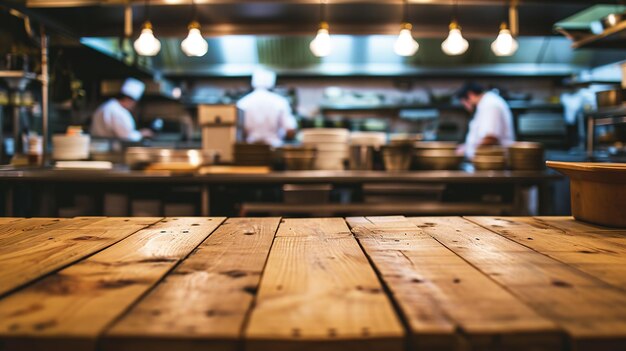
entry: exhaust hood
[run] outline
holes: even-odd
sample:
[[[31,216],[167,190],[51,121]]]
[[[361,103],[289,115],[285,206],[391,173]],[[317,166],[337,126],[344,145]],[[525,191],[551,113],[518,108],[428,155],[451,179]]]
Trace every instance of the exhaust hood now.
[[[402,75],[431,76],[566,76],[593,65],[603,64],[602,57],[606,60],[608,56],[597,57],[595,53],[588,51],[575,51],[570,48],[570,41],[561,37],[519,37],[520,50],[512,57],[495,57],[489,48],[492,38],[470,39],[470,49],[463,55],[454,57],[445,55],[441,50],[441,39],[426,38],[419,39],[420,49],[415,56],[407,58],[396,55],[392,49],[396,36],[390,35],[333,35],[334,50],[331,55],[319,59],[310,53],[308,46],[312,37],[298,36],[229,35],[208,38],[209,51],[204,57],[188,57],[180,51],[180,38],[162,38],[162,52],[150,60],[149,67],[167,77],[237,77],[248,76],[259,65],[268,67],[285,76],[398,76]],[[132,53],[121,53],[117,38],[83,38],[83,44],[116,57],[126,57]]]

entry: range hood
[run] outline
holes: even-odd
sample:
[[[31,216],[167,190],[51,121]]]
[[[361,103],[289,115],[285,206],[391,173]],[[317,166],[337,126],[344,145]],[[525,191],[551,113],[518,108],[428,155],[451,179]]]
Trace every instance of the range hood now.
[[[333,35],[333,53],[321,59],[312,55],[308,48],[311,36],[298,36],[228,35],[208,38],[209,52],[203,57],[186,57],[180,49],[180,38],[161,38],[162,49],[159,55],[151,59],[150,65],[154,70],[167,77],[241,77],[250,75],[253,70],[260,65],[268,67],[285,76],[499,76],[567,76],[586,68],[618,60],[605,52],[601,55],[588,51],[575,51],[570,48],[570,41],[561,37],[519,37],[520,49],[512,57],[497,57],[490,50],[491,39],[482,38],[470,40],[470,50],[462,56],[450,57],[441,52],[441,39],[426,38],[419,39],[420,49],[415,56],[408,58],[399,57],[392,51],[396,37],[392,35]],[[124,57],[116,38],[85,38],[81,41],[86,45],[114,56]]]

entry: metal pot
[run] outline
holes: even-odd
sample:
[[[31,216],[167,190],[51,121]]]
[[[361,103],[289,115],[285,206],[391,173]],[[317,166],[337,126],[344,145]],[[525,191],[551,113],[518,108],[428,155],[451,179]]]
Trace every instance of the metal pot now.
[[[596,93],[597,107],[608,107],[617,106],[621,105],[624,101],[626,97],[626,90],[622,89],[611,89],[613,90],[600,91]]]

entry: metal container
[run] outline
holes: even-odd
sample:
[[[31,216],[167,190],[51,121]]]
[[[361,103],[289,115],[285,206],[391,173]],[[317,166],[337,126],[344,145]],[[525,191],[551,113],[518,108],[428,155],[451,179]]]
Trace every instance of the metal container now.
[[[508,147],[509,158],[509,162],[513,170],[540,170],[544,168],[544,150],[541,143],[529,142],[517,142]]]
[[[389,145],[381,148],[385,170],[390,171],[405,171],[410,169],[412,159],[411,148],[403,145],[400,146],[396,145]]]
[[[184,165],[188,168],[197,168],[204,165],[208,165],[213,163],[216,156],[216,151],[193,149],[173,149],[161,148],[139,147],[131,147],[126,150],[125,157],[125,163],[132,169],[144,169],[152,165],[159,165],[159,169],[167,169],[169,164],[174,168],[179,169]]]
[[[622,89],[614,89],[610,90],[596,92],[596,99],[598,107],[607,107],[620,106],[624,101],[626,97],[626,90]]]
[[[426,150],[420,151],[418,155],[416,155],[415,160],[418,168],[426,170],[454,170],[458,169],[463,161],[464,157],[456,154],[456,150],[445,149],[441,150],[434,149],[432,150]]]
[[[313,169],[316,155],[316,150],[314,147],[304,146],[284,146],[276,150],[280,158],[284,161],[285,165],[288,170],[309,170]]]
[[[349,165],[351,170],[373,170],[375,148],[373,146],[359,145],[353,145],[350,147],[349,160]]]
[[[472,162],[476,170],[501,170],[505,169],[506,165],[506,158],[501,155],[478,155],[473,158]]]

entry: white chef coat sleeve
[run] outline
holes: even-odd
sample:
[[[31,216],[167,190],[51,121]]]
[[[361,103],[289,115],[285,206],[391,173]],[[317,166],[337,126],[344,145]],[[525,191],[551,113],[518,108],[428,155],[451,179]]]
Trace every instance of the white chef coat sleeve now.
[[[116,137],[122,139],[130,141],[138,141],[142,139],[141,133],[135,129],[135,123],[130,112],[122,108],[113,110],[110,120],[112,125],[112,129]]]
[[[293,115],[289,103],[285,100],[281,109],[279,120],[279,127],[284,130],[291,130],[296,129],[297,125],[297,121]]]
[[[504,117],[500,108],[495,104],[490,104],[482,107],[477,111],[477,115],[475,117],[476,121],[475,126],[476,124],[477,131],[475,135],[476,141],[478,143],[482,142],[482,139],[488,136],[493,136],[499,139],[501,138],[502,130],[504,130]]]

